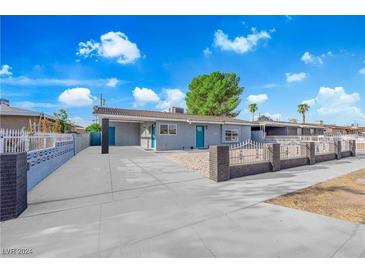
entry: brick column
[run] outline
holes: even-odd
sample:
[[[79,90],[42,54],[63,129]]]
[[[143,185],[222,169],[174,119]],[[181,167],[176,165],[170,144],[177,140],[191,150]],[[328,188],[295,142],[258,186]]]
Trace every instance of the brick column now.
[[[356,156],[356,140],[350,140],[349,142],[351,154],[351,156]]]
[[[104,154],[108,154],[109,152],[109,119],[102,118],[102,127],[101,144],[101,153]]]
[[[210,146],[209,149],[209,178],[217,182],[226,181],[230,179],[229,155],[229,146],[225,145],[220,145],[216,146]]]
[[[342,151],[342,145],[341,141],[334,141],[335,149],[336,159],[338,159],[338,160],[342,158],[341,149]]]
[[[315,142],[307,142],[306,144],[307,150],[307,154],[306,152],[307,156],[309,165],[311,165],[315,164]]]
[[[0,221],[4,221],[10,219],[15,218],[21,214],[27,207],[27,155],[26,151],[21,153],[8,153],[0,154]]]
[[[281,169],[280,148],[280,144],[278,143],[274,143],[276,144],[270,144],[269,147],[268,146],[270,153],[271,151],[269,159],[272,166],[272,171],[278,171]]]

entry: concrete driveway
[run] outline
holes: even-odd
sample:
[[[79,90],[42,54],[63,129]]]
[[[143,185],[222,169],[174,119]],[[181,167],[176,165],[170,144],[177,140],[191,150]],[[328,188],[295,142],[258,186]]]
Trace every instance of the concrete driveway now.
[[[365,157],[351,158],[281,171],[242,178],[221,183],[217,183],[177,165],[160,154],[144,151],[137,147],[112,147],[110,155],[100,155],[100,147],[90,147],[77,155],[35,187],[29,194],[29,207],[19,218],[1,223],[1,248],[31,248],[33,252],[30,256],[39,257],[365,257],[365,226],[315,214],[264,203],[267,199],[311,185],[365,167]]]

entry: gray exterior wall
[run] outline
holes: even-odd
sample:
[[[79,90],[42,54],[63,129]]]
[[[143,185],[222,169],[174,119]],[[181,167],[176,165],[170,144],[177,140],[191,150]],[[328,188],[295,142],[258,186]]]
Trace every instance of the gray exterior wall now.
[[[190,149],[191,147],[196,148],[196,125],[202,125],[206,126],[204,133],[204,143],[205,147],[215,144],[219,144],[221,140],[221,136],[220,132],[221,125],[209,124],[210,125],[202,124],[191,124],[184,122],[176,122],[156,121],[156,150],[183,149]],[[177,124],[177,135],[160,135],[160,124]]]
[[[109,127],[115,127],[115,145],[118,146],[129,146],[140,145],[140,125],[139,123],[119,122],[109,122]]]
[[[230,144],[233,142],[225,142],[225,130],[237,130],[238,132],[239,142],[243,142],[243,141],[251,139],[251,126],[235,125],[222,125],[222,129],[221,136],[222,144]]]
[[[194,123],[190,124],[185,122],[178,122],[156,121],[156,149],[159,150],[184,149],[196,148],[196,125],[205,125],[204,138],[204,146],[207,147],[211,145],[216,145],[225,143],[224,140],[224,129],[234,129],[238,130],[239,136],[239,142],[246,140],[251,138],[251,126],[231,125],[207,124],[198,124]],[[159,129],[161,124],[177,124],[177,135],[160,135]]]

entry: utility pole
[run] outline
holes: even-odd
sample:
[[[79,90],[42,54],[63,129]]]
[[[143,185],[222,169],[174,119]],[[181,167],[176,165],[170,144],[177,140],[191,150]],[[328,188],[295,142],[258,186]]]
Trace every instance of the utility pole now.
[[[105,100],[102,95],[102,92],[100,95],[100,106],[105,106]]]

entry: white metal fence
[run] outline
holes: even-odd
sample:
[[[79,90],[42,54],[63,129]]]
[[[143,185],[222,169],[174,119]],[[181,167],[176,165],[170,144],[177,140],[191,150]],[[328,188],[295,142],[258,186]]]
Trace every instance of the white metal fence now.
[[[253,163],[265,162],[269,161],[270,152],[268,148],[268,144],[260,143],[250,140],[248,140],[241,143],[235,144],[230,146],[229,155],[230,165],[250,164]]]
[[[365,153],[365,137],[361,137],[363,138],[357,138],[356,141],[356,151],[361,153]]]
[[[293,141],[289,143],[284,143],[280,144],[280,159],[288,159],[303,158],[307,156],[307,144],[303,142],[295,142]]]
[[[333,141],[323,141],[319,142],[315,142],[315,154],[317,155],[326,154],[335,153],[335,142]]]
[[[350,141],[348,140],[341,140],[341,152],[348,151],[350,151]]]
[[[72,134],[54,133],[48,133],[38,132],[34,133],[22,130],[10,129],[0,129],[0,153],[24,152],[55,147],[56,142],[69,141],[73,140]]]

